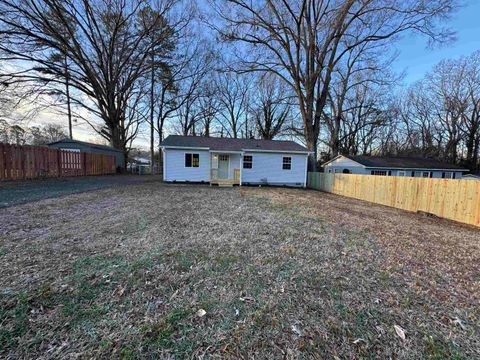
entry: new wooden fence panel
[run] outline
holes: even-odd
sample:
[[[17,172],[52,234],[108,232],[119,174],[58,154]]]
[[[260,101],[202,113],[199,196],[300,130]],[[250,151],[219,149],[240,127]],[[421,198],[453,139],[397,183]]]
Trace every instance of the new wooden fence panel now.
[[[414,212],[421,211],[437,215],[437,216],[477,226],[480,226],[480,181],[451,179],[416,178],[406,177],[341,174],[308,173],[308,187],[319,190],[401,209]]]

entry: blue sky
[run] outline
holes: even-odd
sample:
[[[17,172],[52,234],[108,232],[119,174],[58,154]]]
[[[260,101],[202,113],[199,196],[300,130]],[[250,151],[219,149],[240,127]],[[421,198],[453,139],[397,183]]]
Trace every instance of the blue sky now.
[[[399,52],[398,57],[393,64],[394,70],[399,73],[405,72],[404,85],[408,85],[422,78],[432,67],[443,59],[456,58],[470,54],[477,50],[480,50],[480,0],[462,0],[466,2],[463,7],[453,15],[451,20],[445,25],[450,27],[457,32],[457,40],[452,44],[439,48],[431,49],[427,47],[427,41],[425,37],[409,35],[399,41],[396,46]],[[80,121],[74,124],[74,136],[83,140],[91,141],[99,138],[91,129],[89,126]],[[59,117],[54,114],[41,112],[35,121],[37,123],[65,123],[64,117]],[[147,145],[147,136],[142,133],[136,141],[136,144],[146,148]]]
[[[427,48],[427,41],[424,37],[416,36],[408,36],[404,38],[398,43],[397,47],[400,52],[399,56],[394,64],[394,69],[398,72],[405,71],[405,76],[404,82],[408,84],[422,78],[432,67],[443,59],[452,58],[457,58],[464,55],[469,55],[476,50],[480,50],[480,1],[476,0],[468,0],[465,4],[458,12],[454,14],[449,24],[453,30],[457,31],[457,40],[452,44],[438,48],[431,49]]]

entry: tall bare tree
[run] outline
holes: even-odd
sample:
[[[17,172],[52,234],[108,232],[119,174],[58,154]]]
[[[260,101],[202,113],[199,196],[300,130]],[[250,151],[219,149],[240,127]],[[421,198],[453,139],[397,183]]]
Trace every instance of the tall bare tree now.
[[[249,45],[248,50],[241,53],[240,70],[247,71],[273,72],[291,86],[297,97],[303,124],[304,137],[308,148],[316,154],[323,112],[325,108],[333,71],[341,59],[354,49],[366,43],[389,41],[410,30],[426,35],[433,41],[441,41],[451,37],[452,32],[438,28],[438,21],[447,18],[455,8],[456,0],[415,1],[377,0],[357,1],[353,0],[335,1],[308,0],[284,1],[262,0],[247,1],[242,0],[222,0],[217,2],[217,11],[224,23],[224,27],[217,27],[225,40]],[[315,157],[311,157],[311,166],[316,167]]]
[[[223,72],[216,75],[216,82],[217,92],[219,96],[219,104],[220,108],[218,114],[221,126],[228,137],[237,138],[241,137],[242,126],[246,125],[248,113],[248,97],[250,82],[245,76],[241,76],[231,72]]]
[[[256,128],[259,136],[263,139],[271,140],[285,132],[287,122],[292,112],[292,95],[290,90],[287,85],[280,80],[273,74],[266,74],[258,79],[254,89],[256,93],[251,102],[250,108],[255,121]]]
[[[174,4],[174,0],[156,1],[155,14],[147,26],[139,26],[140,11],[151,4],[148,0],[94,0],[74,1],[50,0],[0,0],[0,35],[3,41],[0,45],[0,57],[12,61],[22,61],[26,66],[23,70],[8,74],[10,81],[36,82],[40,81],[59,90],[59,86],[65,83],[65,67],[50,58],[55,51],[64,54],[69,60],[68,78],[70,86],[90,101],[86,101],[81,97],[72,98],[73,102],[84,107],[103,121],[103,125],[99,126],[89,119],[88,121],[96,131],[116,148],[127,151],[129,123],[125,118],[137,84],[151,68],[150,55],[152,50],[160,46],[166,39],[161,36],[155,37],[155,41],[151,41],[151,32],[158,27]],[[58,24],[69,33],[54,31]]]

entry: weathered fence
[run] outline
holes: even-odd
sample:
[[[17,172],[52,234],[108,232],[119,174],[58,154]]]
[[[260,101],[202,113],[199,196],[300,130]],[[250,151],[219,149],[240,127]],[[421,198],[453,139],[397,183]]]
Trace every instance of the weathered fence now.
[[[400,177],[396,176],[383,176],[340,174],[308,173],[308,187],[327,192],[415,212],[420,211],[433,214],[437,216],[480,227],[480,181],[447,179]]]
[[[11,180],[66,176],[77,176],[114,174],[116,170],[115,163],[115,157],[110,155],[76,152],[66,150],[54,149],[38,146],[22,146],[0,143],[0,180]]]

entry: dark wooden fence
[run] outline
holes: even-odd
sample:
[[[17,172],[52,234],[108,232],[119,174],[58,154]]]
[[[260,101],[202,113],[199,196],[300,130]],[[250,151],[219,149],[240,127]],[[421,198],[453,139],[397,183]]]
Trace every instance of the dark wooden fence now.
[[[111,155],[98,154],[70,151],[38,146],[23,146],[0,143],[0,180],[11,180],[28,179],[52,177],[75,176],[100,175],[114,174],[116,170],[115,161],[115,157]]]

